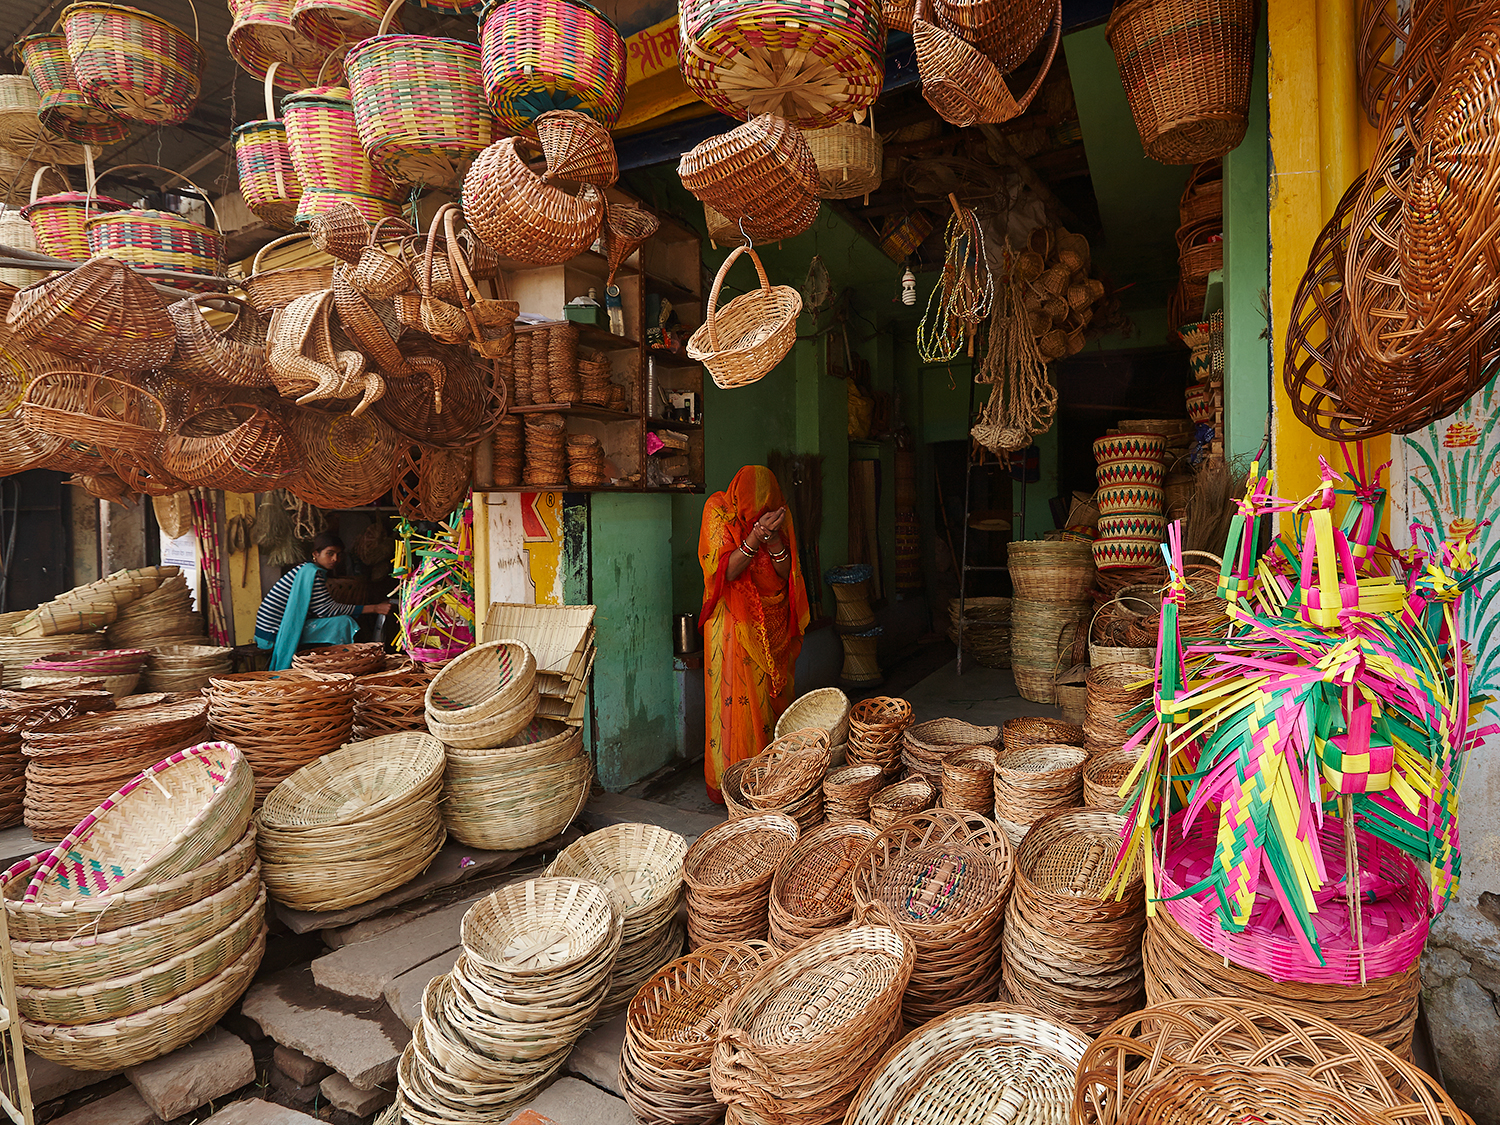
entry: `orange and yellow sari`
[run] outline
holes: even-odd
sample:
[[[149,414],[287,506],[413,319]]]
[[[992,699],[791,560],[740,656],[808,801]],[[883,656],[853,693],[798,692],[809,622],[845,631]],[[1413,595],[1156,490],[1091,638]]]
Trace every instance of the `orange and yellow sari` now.
[[[705,687],[706,721],[705,774],[710,797],[721,802],[722,773],[733,763],[758,754],[772,739],[775,722],[794,698],[794,668],[809,618],[809,605],[799,566],[795,533],[789,512],[780,530],[791,557],[791,570],[784,580],[777,574],[767,552],[761,549],[736,581],[727,580],[728,564],[761,515],[785,505],[776,477],[764,466],[745,466],[736,475],[728,488],[710,497],[704,508],[698,549],[706,586],[700,623],[705,639]]]

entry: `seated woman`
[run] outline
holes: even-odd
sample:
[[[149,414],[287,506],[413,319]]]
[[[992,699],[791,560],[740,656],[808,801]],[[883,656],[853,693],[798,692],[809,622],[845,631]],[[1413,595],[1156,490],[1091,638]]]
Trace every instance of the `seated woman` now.
[[[327,589],[326,574],[337,566],[345,545],[338,536],[325,532],[313,538],[313,560],[282,576],[264,596],[256,615],[255,639],[259,648],[272,650],[271,671],[290,668],[293,656],[300,645],[345,644],[352,641],[358,629],[357,617],[364,613],[389,614],[391,607],[389,602],[360,606],[334,602]]]

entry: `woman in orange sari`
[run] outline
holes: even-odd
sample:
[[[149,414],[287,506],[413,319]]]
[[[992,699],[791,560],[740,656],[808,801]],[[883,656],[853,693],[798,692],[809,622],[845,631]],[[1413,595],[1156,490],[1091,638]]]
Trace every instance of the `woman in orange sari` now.
[[[739,470],[728,488],[708,498],[703,515],[698,549],[706,586],[700,624],[706,641],[705,680],[706,723],[705,774],[710,798],[722,804],[722,775],[731,764],[759,753],[771,740],[776,721],[793,699],[794,668],[809,618],[809,604],[800,571],[794,530],[775,476],[764,466],[747,466]]]

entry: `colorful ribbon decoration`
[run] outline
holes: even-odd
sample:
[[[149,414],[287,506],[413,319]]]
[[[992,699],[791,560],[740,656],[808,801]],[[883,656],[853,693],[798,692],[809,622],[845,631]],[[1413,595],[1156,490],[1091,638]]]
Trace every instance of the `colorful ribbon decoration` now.
[[[444,522],[436,524],[418,524],[402,519],[397,528],[398,545],[392,574],[400,578],[398,618],[402,637],[402,646],[416,661],[431,662],[446,660],[472,646],[475,635],[475,607],[472,496]],[[423,527],[435,528],[429,533]]]

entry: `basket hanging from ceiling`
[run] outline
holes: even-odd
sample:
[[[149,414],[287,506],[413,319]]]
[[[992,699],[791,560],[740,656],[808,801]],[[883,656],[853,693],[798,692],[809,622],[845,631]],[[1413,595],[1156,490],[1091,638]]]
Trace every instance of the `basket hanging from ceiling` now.
[[[614,184],[619,178],[618,159],[613,139],[608,129],[588,115],[569,110],[555,110],[540,115],[533,124],[546,162],[546,171],[543,178],[549,182],[558,180],[590,184],[602,188]]]
[[[604,213],[604,196],[591,185],[585,185],[576,196],[546,182],[523,161],[518,147],[521,142],[513,137],[495,142],[474,161],[465,177],[463,191],[465,220],[478,239],[501,255],[537,266],[565,262],[586,248],[597,238]]]
[[[784,118],[762,114],[726,133],[706,139],[681,157],[677,171],[684,186],[697,198],[736,225],[744,236],[757,241],[776,241],[800,234],[811,226],[820,208],[817,166],[803,133]]]
[[[294,221],[301,225],[345,202],[354,206],[369,222],[399,215],[402,190],[389,176],[370,162],[361,145],[348,89],[342,86],[314,87],[284,97],[281,110],[294,167],[304,189]]]
[[[167,307],[176,337],[176,351],[171,361],[161,369],[164,374],[179,375],[219,387],[261,387],[271,385],[264,357],[268,322],[250,303],[228,295],[187,297]],[[222,333],[206,320],[202,305],[210,301],[227,302],[239,308],[234,320]]]
[[[1052,35],[1044,61],[1029,89],[1018,99],[1013,96],[999,66],[977,48],[932,16],[930,1],[918,5],[912,29],[924,97],[944,119],[963,128],[976,124],[999,124],[1023,114],[1042,87],[1060,42],[1062,25],[1062,0],[1056,0],[1051,10]]]
[[[175,348],[175,334],[164,302],[153,286],[122,263],[110,258],[97,258],[67,273],[56,274],[15,294],[6,322],[16,340],[72,356],[83,362],[97,362],[115,370],[136,371],[154,370],[169,360]]]
[[[160,401],[146,390],[118,379],[81,371],[56,371],[37,376],[28,387],[21,408],[22,420],[35,429],[67,440],[93,444],[127,452],[152,453],[161,441],[165,424],[165,411]]]
[[[274,75],[280,64],[274,61],[268,69],[264,87],[266,115],[264,119],[249,121],[235,128],[232,133],[241,195],[252,212],[269,226],[283,230],[292,228],[303,191],[303,187],[293,162],[284,122],[276,117],[274,98]]]
[[[65,36],[56,32],[31,35],[16,44],[27,71],[40,96],[37,115],[42,128],[77,144],[104,146],[123,140],[129,134],[130,122],[91,102],[81,91],[68,54]]]
[[[801,129],[819,129],[842,122],[870,106],[880,94],[884,79],[884,29],[878,0],[854,0],[839,4],[799,4],[773,0],[753,5],[715,3],[710,0],[686,0],[679,8],[680,67],[685,82],[698,96],[724,114],[742,120],[767,112],[787,118]]]
[[[190,485],[239,493],[268,492],[278,487],[295,471],[285,430],[278,418],[263,407],[235,404],[208,409],[185,420],[164,440],[160,463],[172,474]]]
[[[21,216],[31,223],[39,252],[67,261],[82,262],[90,257],[86,225],[89,219],[97,215],[126,209],[127,203],[97,193],[92,172],[92,157],[86,161],[87,185],[84,193],[69,190],[38,198],[38,193],[45,167],[39,167],[32,180],[29,204],[21,210]]]
[[[402,0],[392,0],[376,36],[355,44],[345,61],[357,130],[369,160],[394,179],[439,187],[457,184],[473,159],[494,140],[495,120],[489,111],[480,77],[480,49],[470,43],[433,36],[390,34],[390,22]]]
[[[358,417],[301,409],[289,413],[288,426],[299,471],[285,487],[301,499],[326,510],[338,510],[370,504],[391,488],[399,463],[402,444],[396,434],[370,410]]]
[[[607,287],[613,284],[616,272],[643,244],[660,229],[660,220],[653,214],[641,208],[628,205],[606,205],[606,210],[603,234],[609,271],[606,281]]]
[[[796,338],[796,320],[802,305],[801,295],[791,286],[771,286],[757,253],[745,245],[733,250],[719,270],[709,297],[704,324],[691,336],[686,349],[689,356],[704,363],[717,386],[727,389],[751,384],[768,374],[790,350]],[[717,305],[726,274],[738,256],[749,253],[760,279],[761,286],[735,298],[721,310]]]
[[[1050,0],[934,0],[933,7],[937,22],[943,23],[987,56],[1002,74],[1010,73],[1029,57],[1042,40],[1053,20],[1055,6]]]
[[[1115,6],[1106,30],[1146,156],[1165,164],[1192,164],[1222,156],[1240,143],[1246,128],[1256,20],[1254,0],[1128,0]]]
[[[222,275],[224,271],[224,239],[219,230],[204,226],[176,213],[159,210],[130,208],[86,219],[85,225],[90,257],[106,255],[140,268],[206,275]],[[127,168],[153,168],[189,185],[218,225],[217,214],[207,195],[186,177],[159,166],[147,164],[115,165],[111,173]],[[194,279],[165,283],[178,288],[202,288],[204,281]]]
[[[23,158],[60,164],[81,164],[84,160],[84,147],[43,128],[39,120],[40,96],[30,77],[23,75],[0,75],[0,147]]]
[[[825,199],[844,199],[865,196],[878,189],[883,180],[883,145],[879,134],[874,130],[873,113],[867,124],[841,122],[822,129],[806,131],[805,135],[816,165],[820,184],[819,195]]]
[[[515,133],[523,132],[537,116],[552,110],[567,109],[585,113],[610,129],[618,122],[626,86],[626,45],[611,20],[581,0],[507,0],[487,10],[480,27],[481,65],[486,96],[502,129]]]
[[[62,12],[61,22],[79,89],[90,101],[125,119],[163,125],[180,124],[191,115],[200,95],[205,56],[199,45],[196,8],[192,36],[150,12],[115,4],[84,2],[72,4]]]
[[[315,40],[328,35],[352,44],[376,35],[388,6],[383,0],[294,0],[291,11],[292,22],[301,33]],[[390,22],[388,30],[399,34],[403,29],[399,9]]]
[[[342,46],[344,36],[335,30],[314,23],[301,26],[294,24],[292,17],[293,0],[237,0],[233,6],[235,18],[227,38],[228,52],[243,69],[257,79],[270,79],[270,66],[280,63],[275,82],[284,89],[295,90],[317,85],[325,65]]]

